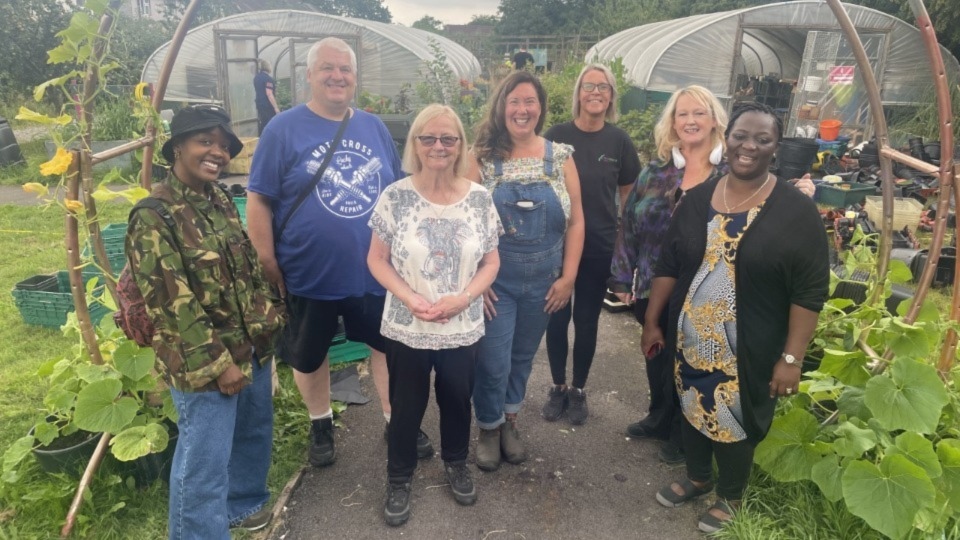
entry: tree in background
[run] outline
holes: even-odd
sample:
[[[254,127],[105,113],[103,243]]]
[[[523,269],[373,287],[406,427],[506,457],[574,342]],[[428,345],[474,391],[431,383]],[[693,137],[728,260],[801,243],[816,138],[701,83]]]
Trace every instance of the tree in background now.
[[[119,67],[111,73],[111,80],[112,84],[129,85],[136,85],[139,81],[143,67],[147,59],[159,47],[170,39],[171,35],[160,21],[127,17],[120,17],[117,21],[111,49],[113,54],[118,59]]]
[[[3,52],[0,56],[0,90],[6,99],[12,94],[26,94],[35,86],[56,76],[59,72],[47,63],[47,51],[56,47],[59,43],[56,34],[67,25],[74,6],[70,2],[59,0],[4,0],[0,5],[0,43],[3,43]]]
[[[471,19],[466,25],[482,25],[495,26],[500,23],[500,18],[495,15],[474,15]]]
[[[429,15],[425,15],[413,23],[411,27],[418,29],[442,35],[444,31],[444,23],[441,21]]]
[[[388,23],[392,22],[392,16],[388,8],[383,4],[383,0],[205,0],[198,8],[195,18],[197,24],[236,14],[257,11],[279,9],[295,9],[371,20]],[[190,0],[162,0],[164,15],[169,25],[174,26],[179,22]]]

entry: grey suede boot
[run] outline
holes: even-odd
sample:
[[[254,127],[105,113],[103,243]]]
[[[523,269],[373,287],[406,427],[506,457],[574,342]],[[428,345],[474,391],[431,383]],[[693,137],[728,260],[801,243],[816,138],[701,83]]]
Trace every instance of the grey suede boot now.
[[[512,420],[508,418],[500,427],[500,446],[504,457],[507,462],[513,464],[518,464],[523,462],[527,459],[527,455],[516,426],[516,420],[515,416]]]
[[[481,429],[479,431],[479,437],[476,449],[476,464],[481,470],[488,471],[494,471],[499,468],[501,455],[500,449],[501,445],[501,432],[499,428],[490,430]]]

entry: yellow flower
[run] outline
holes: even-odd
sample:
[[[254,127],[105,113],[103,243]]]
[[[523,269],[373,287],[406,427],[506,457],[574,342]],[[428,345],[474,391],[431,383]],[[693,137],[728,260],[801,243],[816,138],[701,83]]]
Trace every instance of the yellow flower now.
[[[83,209],[83,204],[81,201],[68,199],[64,201],[64,203],[67,209],[73,212],[76,212]]]
[[[72,154],[63,148],[62,147],[58,147],[55,155],[48,161],[40,165],[40,170],[41,174],[49,176],[62,174],[66,172],[72,162]]]
[[[30,182],[23,185],[22,187],[25,192],[31,193],[35,193],[39,197],[46,196],[49,192],[47,186],[39,183],[34,182]]]

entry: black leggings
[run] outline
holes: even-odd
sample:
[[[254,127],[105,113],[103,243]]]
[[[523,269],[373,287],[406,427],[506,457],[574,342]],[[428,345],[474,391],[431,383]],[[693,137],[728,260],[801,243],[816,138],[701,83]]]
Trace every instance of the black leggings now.
[[[646,358],[644,363],[650,394],[650,403],[647,416],[641,421],[642,426],[659,438],[666,439],[678,447],[683,448],[680,425],[681,411],[674,378],[675,356],[676,341],[672,338],[677,334],[669,325],[668,307],[664,307],[659,320],[659,325],[667,339],[667,343],[657,355],[651,358]],[[634,305],[634,315],[642,326],[649,299],[639,299]]]
[[[682,413],[681,428],[686,456],[687,477],[698,482],[709,482],[712,478],[712,458],[716,457],[718,472],[716,492],[719,497],[729,500],[741,500],[749,479],[756,445],[748,440],[730,443],[717,442],[711,439],[692,426]]]
[[[606,289],[607,280],[610,275],[611,256],[582,258],[580,262],[572,299],[565,307],[551,315],[546,333],[546,343],[552,378],[555,385],[563,385],[566,381],[567,354],[569,349],[568,328],[572,313],[575,337],[573,352],[573,372],[572,387],[584,388],[595,353],[597,340],[598,322]]]

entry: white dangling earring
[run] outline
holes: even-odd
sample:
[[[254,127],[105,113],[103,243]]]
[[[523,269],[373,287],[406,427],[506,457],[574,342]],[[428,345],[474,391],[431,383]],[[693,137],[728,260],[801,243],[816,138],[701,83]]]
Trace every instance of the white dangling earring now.
[[[672,160],[674,165],[677,169],[681,169],[685,168],[686,163],[684,157],[680,151],[679,146],[674,146],[672,149]]]
[[[720,165],[723,155],[723,147],[722,143],[718,143],[711,152],[709,156],[709,162],[714,165]]]

